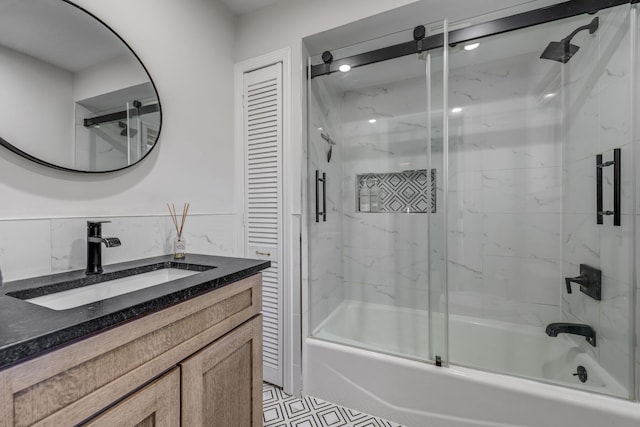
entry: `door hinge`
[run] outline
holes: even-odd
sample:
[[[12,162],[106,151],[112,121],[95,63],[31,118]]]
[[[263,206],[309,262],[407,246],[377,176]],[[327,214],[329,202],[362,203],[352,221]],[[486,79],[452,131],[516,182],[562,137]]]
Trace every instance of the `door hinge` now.
[[[442,361],[441,356],[436,356],[435,359],[435,365],[438,367],[442,367]]]

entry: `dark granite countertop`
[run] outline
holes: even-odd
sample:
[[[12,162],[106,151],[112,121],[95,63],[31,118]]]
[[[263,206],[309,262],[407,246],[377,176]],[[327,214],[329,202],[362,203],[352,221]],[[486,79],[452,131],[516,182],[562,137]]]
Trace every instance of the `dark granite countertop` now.
[[[142,270],[149,265],[161,266],[173,263],[172,267],[186,269],[194,265],[198,269],[205,267],[214,267],[190,276],[74,308],[58,311],[24,301],[20,298],[30,298],[54,291],[64,290],[54,284],[64,282],[85,285],[96,281],[96,276],[86,276],[82,270],[55,274],[5,283],[0,295],[0,370],[33,357],[40,355],[134,319],[163,309],[207,292],[227,285],[257,273],[269,267],[270,261],[191,254],[180,260],[174,260],[171,255],[143,259],[104,266],[104,271],[100,276],[108,275],[115,279]],[[19,299],[9,295],[18,295]],[[121,273],[126,270],[131,273]]]

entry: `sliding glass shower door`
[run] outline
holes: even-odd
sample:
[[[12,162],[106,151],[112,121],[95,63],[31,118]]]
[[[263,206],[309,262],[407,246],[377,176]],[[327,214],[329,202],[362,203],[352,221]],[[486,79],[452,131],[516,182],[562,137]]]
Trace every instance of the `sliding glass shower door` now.
[[[434,323],[430,318],[429,269],[429,216],[435,206],[437,175],[429,166],[428,144],[430,136],[427,91],[427,73],[430,57],[411,55],[396,59],[314,78],[309,81],[308,153],[309,259],[309,289],[310,329],[313,337],[385,353],[420,360],[444,359],[444,345],[439,346],[437,352],[428,350],[432,334],[442,343],[447,333],[430,334],[429,326],[443,328],[447,318],[441,312]],[[446,308],[446,300],[438,295],[438,305]],[[437,65],[441,79],[442,63]]]
[[[632,396],[633,362],[632,294],[634,201],[632,128],[635,40],[631,28],[630,7],[626,5],[471,41],[449,47],[448,128],[448,249],[447,258],[450,322],[450,356],[452,363],[522,376],[622,397]],[[597,297],[594,282],[600,270],[602,290]],[[592,377],[577,375],[584,368]]]
[[[635,62],[637,50],[636,8],[625,5],[603,11],[593,16],[583,16],[563,25],[569,31],[584,25],[598,26],[593,35],[583,30],[571,41],[581,48],[564,64],[559,64],[561,71],[563,161],[562,186],[562,278],[588,275],[591,279],[589,285],[581,286],[575,279],[562,290],[561,309],[562,321],[590,325],[597,339],[595,345],[576,335],[570,335],[578,349],[597,361],[607,376],[604,393],[633,397],[634,371],[633,278],[634,266],[635,156],[634,124],[637,114],[633,91],[637,81],[637,68]],[[597,291],[595,282],[599,276],[601,289]]]

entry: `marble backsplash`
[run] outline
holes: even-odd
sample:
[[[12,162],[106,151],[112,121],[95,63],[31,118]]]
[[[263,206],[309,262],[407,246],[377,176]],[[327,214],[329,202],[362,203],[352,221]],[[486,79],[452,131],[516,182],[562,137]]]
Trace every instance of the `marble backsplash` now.
[[[103,225],[103,237],[118,237],[122,243],[120,247],[102,248],[103,265],[172,253],[176,233],[169,215],[154,216],[120,217],[30,219],[0,220],[0,263],[5,281],[13,280],[66,271],[82,269],[86,268],[86,220],[107,220],[112,222]],[[235,229],[236,217],[232,214],[194,214],[187,217],[183,234],[187,242],[187,252],[211,255],[237,256]]]

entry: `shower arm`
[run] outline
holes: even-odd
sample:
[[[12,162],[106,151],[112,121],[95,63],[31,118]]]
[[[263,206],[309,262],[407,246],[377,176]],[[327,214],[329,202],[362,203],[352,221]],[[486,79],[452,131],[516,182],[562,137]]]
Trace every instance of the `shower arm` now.
[[[566,37],[562,39],[562,42],[568,44],[572,39],[572,38],[580,32],[584,30],[589,30],[589,34],[593,34],[597,29],[599,24],[599,18],[595,17],[590,23],[577,28],[571,33]]]

